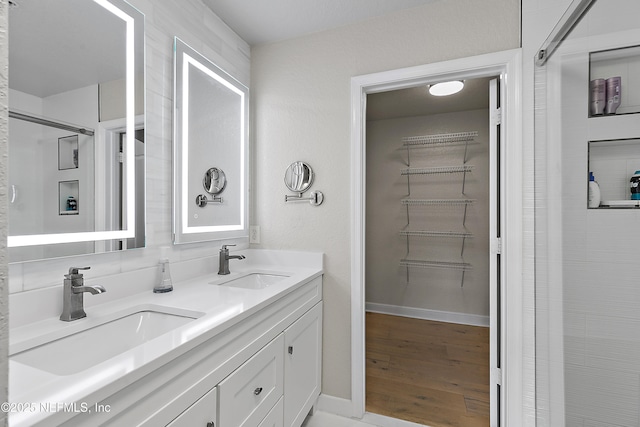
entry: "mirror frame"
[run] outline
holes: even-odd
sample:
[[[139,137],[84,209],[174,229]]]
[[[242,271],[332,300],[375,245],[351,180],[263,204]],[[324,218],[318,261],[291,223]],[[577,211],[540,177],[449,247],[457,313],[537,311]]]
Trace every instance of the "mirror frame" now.
[[[98,4],[124,21],[126,25],[126,63],[125,70],[126,88],[126,137],[125,152],[126,176],[132,178],[127,180],[127,205],[126,226],[123,230],[40,234],[7,236],[7,247],[20,247],[55,244],[124,239],[135,237],[135,179],[135,141],[136,119],[135,101],[136,87],[136,69],[144,70],[145,60],[144,30],[145,22],[144,14],[124,0],[93,0]],[[136,55],[136,49],[143,51],[140,55]]]
[[[249,88],[175,36],[174,41],[174,68],[173,149],[173,218],[172,225],[173,243],[178,244],[239,238],[248,238],[248,192],[249,174],[248,170]],[[195,206],[193,200],[188,198],[188,182],[189,160],[188,156],[189,140],[188,130],[189,116],[188,102],[189,66],[193,66],[230,90],[240,96],[241,129],[240,140],[240,186],[241,190],[239,219],[236,224],[226,225],[189,226],[188,220],[189,206]]]

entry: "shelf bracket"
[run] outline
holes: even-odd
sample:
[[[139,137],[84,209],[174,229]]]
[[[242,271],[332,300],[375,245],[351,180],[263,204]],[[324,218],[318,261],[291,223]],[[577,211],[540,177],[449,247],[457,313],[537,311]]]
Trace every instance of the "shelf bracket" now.
[[[467,170],[465,169],[463,173],[462,193],[462,195],[465,195],[465,188],[466,180]]]
[[[466,236],[465,235],[462,239],[462,243],[461,250],[460,254],[461,258],[463,257],[465,244],[466,240]]]
[[[462,224],[464,228],[466,225],[467,210],[468,204],[465,203],[464,208],[463,224]]]

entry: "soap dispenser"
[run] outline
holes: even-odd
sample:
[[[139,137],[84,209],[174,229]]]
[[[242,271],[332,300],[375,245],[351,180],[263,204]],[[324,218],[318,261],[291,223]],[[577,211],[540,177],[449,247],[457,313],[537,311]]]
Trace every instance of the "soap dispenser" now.
[[[601,200],[601,194],[599,186],[592,172],[589,173],[588,196],[588,208],[598,208],[600,204]]]
[[[159,283],[154,287],[153,292],[156,293],[162,293],[171,292],[173,289],[171,276],[170,271],[169,260],[166,254],[162,254],[159,264]],[[161,248],[161,252],[166,252],[168,248]]]

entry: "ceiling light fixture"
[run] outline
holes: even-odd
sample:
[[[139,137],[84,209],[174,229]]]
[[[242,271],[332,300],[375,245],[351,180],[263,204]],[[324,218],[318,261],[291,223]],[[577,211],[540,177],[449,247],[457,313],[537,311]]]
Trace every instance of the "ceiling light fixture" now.
[[[434,84],[429,86],[429,94],[436,96],[446,96],[451,95],[457,93],[462,90],[464,86],[464,82],[460,80],[454,80],[456,81],[443,82]]]

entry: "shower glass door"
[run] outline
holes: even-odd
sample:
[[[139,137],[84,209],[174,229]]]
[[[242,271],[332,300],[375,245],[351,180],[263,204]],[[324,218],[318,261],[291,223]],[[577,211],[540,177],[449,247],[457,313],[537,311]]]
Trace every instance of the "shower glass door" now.
[[[640,425],[640,283],[638,279],[638,256],[640,245],[640,200],[636,200],[630,181],[640,167],[640,2],[636,0],[575,1],[539,54],[535,72],[535,156],[536,298],[536,398],[537,426],[619,427]]]

